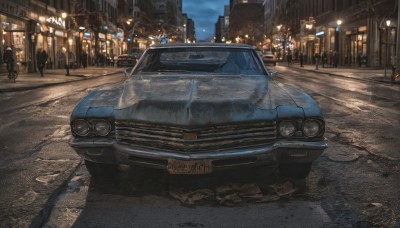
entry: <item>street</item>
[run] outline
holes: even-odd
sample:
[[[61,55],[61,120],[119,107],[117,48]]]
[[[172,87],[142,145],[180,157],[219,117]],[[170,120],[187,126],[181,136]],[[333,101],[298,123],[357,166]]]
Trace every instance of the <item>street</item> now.
[[[28,90],[1,93],[0,102],[0,227],[299,227],[400,227],[400,221],[400,164],[400,118],[400,85],[344,77],[309,71],[296,67],[277,66],[272,68],[278,72],[274,79],[278,83],[295,85],[309,94],[318,102],[324,114],[327,128],[325,134],[329,147],[315,163],[309,176],[302,182],[277,177],[275,167],[263,167],[255,169],[218,172],[213,174],[187,177],[170,175],[162,171],[139,168],[120,167],[123,171],[117,180],[91,178],[80,158],[68,145],[71,134],[69,128],[69,116],[75,104],[91,90],[122,85],[123,79],[121,73]],[[236,185],[251,187],[246,193],[248,197],[243,197],[235,201],[222,194],[222,187],[234,192]]]

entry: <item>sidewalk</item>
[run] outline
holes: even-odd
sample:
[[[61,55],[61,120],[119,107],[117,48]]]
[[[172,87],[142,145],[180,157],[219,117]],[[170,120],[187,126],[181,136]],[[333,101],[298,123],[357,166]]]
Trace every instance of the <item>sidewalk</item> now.
[[[290,68],[294,68],[298,70],[302,70],[312,72],[338,76],[351,78],[359,80],[371,81],[387,83],[391,84],[390,76],[392,72],[391,69],[387,69],[386,74],[386,80],[385,77],[385,69],[378,69],[367,67],[349,67],[339,66],[336,68],[331,67],[331,66],[323,68],[320,64],[317,71],[315,65],[305,65],[301,68],[299,63],[295,63],[291,65],[290,64]],[[287,63],[280,62],[276,66],[288,67]],[[393,84],[400,84],[400,78],[397,78]]]
[[[85,69],[81,68],[77,69],[69,69],[70,76],[66,76],[66,69],[45,69],[44,73],[44,77],[40,77],[40,72],[24,74],[20,73],[15,83],[8,79],[7,74],[0,74],[0,93],[4,92],[8,92],[26,90],[52,85],[59,84],[71,81],[74,81],[88,79],[99,76],[109,75],[119,73],[122,75],[122,70],[125,68],[109,67],[89,67]]]

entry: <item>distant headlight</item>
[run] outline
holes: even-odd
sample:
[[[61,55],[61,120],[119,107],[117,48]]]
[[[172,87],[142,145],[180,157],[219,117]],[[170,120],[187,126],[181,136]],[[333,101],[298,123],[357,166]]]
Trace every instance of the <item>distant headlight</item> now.
[[[111,130],[111,125],[108,121],[104,120],[99,120],[95,122],[94,129],[97,135],[101,136],[105,136],[108,135]]]
[[[285,137],[289,137],[293,135],[295,133],[296,129],[295,124],[291,121],[284,121],[280,122],[278,127],[279,133],[281,136]]]
[[[306,137],[315,137],[320,131],[320,125],[318,121],[314,120],[307,120],[303,122],[303,132]]]
[[[90,125],[87,121],[80,119],[76,120],[72,123],[72,128],[73,132],[79,136],[85,136],[89,134],[90,130]]]

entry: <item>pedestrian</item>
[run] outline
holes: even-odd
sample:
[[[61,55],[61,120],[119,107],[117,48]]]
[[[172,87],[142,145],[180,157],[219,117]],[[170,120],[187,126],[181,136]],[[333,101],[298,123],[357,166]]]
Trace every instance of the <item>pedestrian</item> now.
[[[301,52],[299,56],[300,63],[300,67],[305,67],[303,66],[304,56],[302,52]]]
[[[368,65],[368,56],[369,55],[365,54],[363,55],[363,59],[365,63],[365,67],[369,66]]]
[[[287,56],[287,60],[288,66],[290,66],[292,61],[292,55],[290,51]]]
[[[84,69],[88,68],[87,67],[88,60],[88,56],[86,52],[84,50],[81,55],[81,64]]]
[[[334,51],[330,50],[328,56],[328,60],[327,64],[332,67],[333,65],[333,52]]]
[[[327,63],[327,54],[325,50],[322,55],[322,67],[325,68],[325,64]]]
[[[43,73],[44,68],[47,61],[48,56],[45,50],[43,49],[44,50],[39,50],[37,53],[36,57],[37,61],[37,66],[41,75],[42,78],[44,76]]]
[[[321,56],[320,55],[317,51],[315,54],[315,56],[314,54],[316,68],[314,69],[318,70],[318,67]]]
[[[339,55],[337,51],[334,51],[333,58],[333,62],[334,68],[337,68],[339,61]]]
[[[358,54],[357,59],[358,66],[361,67],[362,61],[362,59],[361,54]]]
[[[3,58],[6,63],[6,66],[8,74],[8,78],[11,79],[11,72],[15,71],[14,70],[14,55],[11,47],[7,47],[5,51],[4,50]]]

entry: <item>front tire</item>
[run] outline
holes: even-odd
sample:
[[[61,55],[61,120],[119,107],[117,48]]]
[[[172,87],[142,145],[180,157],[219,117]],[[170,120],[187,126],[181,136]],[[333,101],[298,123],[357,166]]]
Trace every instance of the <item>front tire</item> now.
[[[100,163],[94,162],[87,160],[85,160],[85,164],[87,169],[91,176],[95,178],[98,177],[112,177],[117,176],[119,172],[118,167],[119,166],[114,164]]]
[[[279,170],[281,174],[282,175],[290,178],[297,179],[303,179],[307,177],[311,171],[312,163],[282,163],[280,164],[279,165]]]

